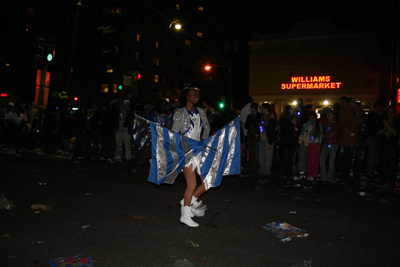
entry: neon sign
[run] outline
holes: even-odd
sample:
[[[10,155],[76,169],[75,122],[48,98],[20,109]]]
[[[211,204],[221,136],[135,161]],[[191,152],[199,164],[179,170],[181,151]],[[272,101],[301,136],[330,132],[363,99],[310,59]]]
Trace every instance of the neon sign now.
[[[7,97],[7,93],[1,93],[1,97]]]
[[[305,77],[291,77],[291,83],[285,83],[281,84],[281,90],[298,89],[339,89],[342,83],[340,82],[332,82],[330,76],[307,76]]]

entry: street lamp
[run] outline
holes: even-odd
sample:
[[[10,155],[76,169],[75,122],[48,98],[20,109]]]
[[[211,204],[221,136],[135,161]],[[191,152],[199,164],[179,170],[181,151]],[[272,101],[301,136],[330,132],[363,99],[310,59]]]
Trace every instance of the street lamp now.
[[[173,25],[176,30],[180,30],[182,27],[180,23],[176,20],[173,20],[169,25],[167,34],[166,39],[166,48],[164,53],[164,57],[165,63],[164,63],[162,68],[163,68],[162,87],[163,94],[165,94],[165,78],[167,71],[166,69],[168,53],[170,38],[170,30]]]
[[[174,26],[174,28],[178,30],[179,30],[183,27],[182,26],[178,21],[172,21],[169,26],[169,28],[170,30],[173,24]]]
[[[204,67],[206,71],[210,71],[211,69],[215,67],[219,67],[228,69],[229,73],[229,88],[228,86],[229,92],[229,107],[231,111],[233,104],[232,94],[231,85],[231,67],[229,67],[222,65],[207,65]]]

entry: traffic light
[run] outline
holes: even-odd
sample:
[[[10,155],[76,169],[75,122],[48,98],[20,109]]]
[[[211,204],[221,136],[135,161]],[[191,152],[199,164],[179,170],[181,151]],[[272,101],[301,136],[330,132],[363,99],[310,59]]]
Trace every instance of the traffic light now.
[[[79,98],[78,97],[74,97],[74,100],[75,102],[79,100]]]
[[[119,85],[118,88],[118,90],[122,90],[123,89],[123,85]]]
[[[225,105],[224,102],[220,102],[219,104],[219,108],[222,109],[223,109]]]

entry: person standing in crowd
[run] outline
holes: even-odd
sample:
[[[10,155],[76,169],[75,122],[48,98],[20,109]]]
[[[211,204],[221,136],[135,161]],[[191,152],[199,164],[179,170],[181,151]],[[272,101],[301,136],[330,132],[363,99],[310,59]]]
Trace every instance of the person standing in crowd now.
[[[180,98],[181,108],[175,112],[173,125],[171,130],[182,134],[194,140],[199,141],[208,137],[210,128],[205,112],[201,108],[197,108],[196,106],[200,98],[200,90],[196,87],[188,87],[184,88]],[[180,221],[190,227],[197,227],[200,225],[191,219],[192,213],[196,216],[204,216],[205,210],[195,209],[202,203],[197,201],[197,200],[206,190],[203,179],[200,175],[201,185],[197,186],[196,177],[196,172],[200,173],[200,162],[201,152],[196,157],[192,157],[183,169],[184,176],[186,181],[186,189],[184,194],[184,198],[181,202],[181,216]],[[201,212],[200,214],[196,212]]]
[[[364,121],[366,128],[365,128],[368,145],[367,148],[367,158],[365,172],[366,176],[374,180],[378,179],[377,169],[379,161],[379,151],[378,138],[377,134],[379,130],[383,128],[383,118],[382,113],[384,110],[384,105],[380,101],[374,102],[374,110],[366,116]]]
[[[87,115],[86,123],[85,140],[85,158],[95,160],[99,159],[99,132],[98,128],[99,128],[100,113],[98,109],[97,103],[93,100],[91,103],[91,108]],[[93,145],[93,156],[92,153],[92,143]]]
[[[210,126],[210,134],[213,134],[224,126],[224,121],[222,117],[218,111],[216,110],[215,110],[214,106],[209,98],[207,98],[203,100],[202,103],[204,109],[207,110],[207,116]]]
[[[348,108],[342,110],[339,120],[342,126],[342,132],[343,134],[342,139],[339,140],[339,145],[343,146],[343,154],[340,160],[340,165],[341,169],[340,176],[340,180],[344,183],[349,181],[351,168],[352,167],[353,151],[358,145],[357,127],[361,123],[363,119],[362,114],[358,108],[355,98],[348,98]]]
[[[279,120],[280,133],[279,152],[281,160],[282,160],[281,165],[281,174],[283,179],[290,178],[293,174],[293,166],[294,152],[297,146],[296,141],[297,143],[297,129],[295,126],[295,120],[293,114],[293,109],[291,105],[287,105],[284,109]]]
[[[44,138],[44,152],[52,154],[55,153],[56,147],[56,143],[55,139],[57,131],[58,123],[58,115],[57,115],[55,107],[48,105],[46,109],[43,120]]]
[[[251,112],[251,111],[250,107],[253,102],[253,100],[251,96],[248,96],[247,99],[246,105],[241,109],[240,114],[240,120],[242,132],[242,141],[245,143],[247,143],[247,130],[244,126],[246,122],[247,117]]]
[[[321,181],[333,183],[334,182],[334,178],[335,162],[338,149],[338,143],[342,136],[342,131],[340,121],[339,123],[336,117],[336,113],[332,110],[327,111],[326,120],[322,121],[323,137],[323,142],[321,154],[320,159],[321,177]],[[329,163],[328,167],[330,168],[326,172],[326,161],[329,157]]]
[[[133,125],[133,121],[135,117],[133,112],[130,108],[130,104],[129,100],[124,100],[123,105],[120,111],[120,115],[118,118],[118,127],[116,133],[116,147],[122,151],[122,147],[124,146],[125,150],[125,159],[128,163],[132,161],[131,142],[131,137]]]
[[[251,112],[247,117],[244,127],[247,131],[247,143],[250,156],[250,160],[252,169],[256,173],[259,169],[259,161],[258,157],[259,153],[259,137],[260,131],[259,133],[259,128],[261,117],[261,113],[258,112],[258,107],[257,103],[253,102],[250,107],[251,111]]]
[[[381,180],[377,183],[385,188],[392,191],[395,187],[396,180],[397,176],[397,170],[399,162],[399,145],[400,121],[396,117],[396,111],[393,106],[389,106],[386,110],[384,119],[383,120],[383,124],[377,133],[379,141],[380,164]]]
[[[99,131],[101,142],[103,149],[103,155],[100,159],[105,161],[112,162],[114,154],[115,144],[115,133],[117,125],[117,118],[116,114],[111,111],[111,106],[111,104],[109,109],[106,105],[103,105],[101,109],[100,115],[99,126]],[[112,107],[116,107],[114,104]]]
[[[73,136],[74,135],[72,117],[68,114],[68,110],[67,107],[62,107],[60,111],[59,120],[59,124],[57,130],[57,135],[61,138],[63,147],[63,151],[60,155],[69,155],[70,153],[70,140]]]
[[[85,137],[86,123],[86,118],[87,110],[85,106],[81,106],[73,115],[73,128],[75,136],[75,145],[74,158],[78,159],[82,159],[84,156]]]
[[[346,96],[342,96],[340,99],[340,105],[339,114],[340,114],[345,111],[348,107],[350,102],[349,98]]]
[[[16,157],[20,157],[21,155],[20,153],[23,146],[24,140],[24,129],[26,126],[27,120],[25,116],[22,112],[21,107],[19,103],[14,104],[14,109],[13,111],[8,113],[5,118],[5,121],[7,125],[7,129],[9,132],[14,142],[15,154]]]
[[[361,178],[362,172],[362,168],[363,162],[362,155],[366,141],[366,126],[364,122],[360,123],[357,128],[358,138],[358,145],[356,149],[354,162],[353,171],[353,176],[356,180],[357,179]],[[357,102],[357,105],[359,110],[362,117],[365,117],[365,113],[363,109],[361,102]],[[367,153],[365,153],[363,158],[367,157]],[[366,161],[365,159],[364,162]]]
[[[260,167],[258,173],[264,176],[269,176],[271,172],[271,168],[273,159],[274,149],[274,144],[276,137],[276,128],[277,122],[274,114],[272,111],[271,106],[267,103],[263,103],[261,106],[261,114],[262,114],[259,127],[260,131],[260,136],[259,159],[259,163]]]
[[[311,111],[309,114],[309,120],[304,126],[299,137],[299,141],[307,147],[308,167],[309,167],[308,180],[313,181],[317,178],[318,172],[319,163],[320,155],[320,147],[322,140],[322,126],[315,112]]]

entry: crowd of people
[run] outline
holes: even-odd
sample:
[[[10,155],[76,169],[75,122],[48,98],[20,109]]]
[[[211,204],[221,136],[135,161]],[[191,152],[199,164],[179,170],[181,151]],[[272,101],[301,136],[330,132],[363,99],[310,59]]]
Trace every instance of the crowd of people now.
[[[247,104],[241,111],[241,121],[243,128],[243,133],[250,158],[251,168],[254,174],[258,176],[270,176],[273,161],[280,161],[280,172],[274,175],[284,179],[292,179],[296,180],[307,179],[311,181],[319,180],[328,183],[340,183],[345,184],[362,178],[374,181],[376,185],[386,188],[395,188],[399,159],[399,142],[400,122],[396,115],[396,109],[392,106],[386,107],[379,101],[375,102],[372,112],[365,112],[363,106],[353,98],[343,96],[340,102],[316,112],[311,105],[303,106],[303,100],[298,98],[296,106],[287,105],[278,119],[274,104],[263,103],[260,108],[250,97]]]
[[[340,102],[316,112],[311,105],[303,105],[303,100],[298,98],[296,106],[286,105],[278,117],[275,105],[266,102],[259,105],[250,98],[240,111],[242,149],[248,151],[251,172],[257,176],[272,176],[293,180],[307,179],[311,181],[318,180],[329,183],[346,183],[365,176],[383,187],[394,187],[396,178],[399,159],[399,141],[400,123],[393,106],[386,107],[379,101],[375,102],[373,110],[366,113],[361,104],[354,99],[343,96]],[[142,102],[129,91],[123,97],[117,97],[110,102],[99,105],[93,100],[88,107],[72,108],[67,105],[49,106],[42,110],[36,107],[10,103],[2,112],[1,134],[2,142],[15,146],[15,155],[19,157],[23,146],[33,150],[41,135],[45,153],[54,153],[60,149],[62,155],[72,155],[77,159],[114,161],[125,162],[140,161],[145,164],[151,156],[149,149],[143,154],[135,148],[132,135],[135,118],[139,116],[151,121],[159,123],[172,129],[173,115],[179,106],[179,94],[171,104],[163,99],[149,100]],[[210,125],[210,135],[215,132],[237,116],[240,112],[234,110],[226,114],[221,114],[210,99],[206,98],[199,101],[198,106],[204,109]]]

